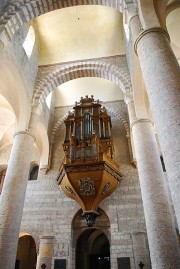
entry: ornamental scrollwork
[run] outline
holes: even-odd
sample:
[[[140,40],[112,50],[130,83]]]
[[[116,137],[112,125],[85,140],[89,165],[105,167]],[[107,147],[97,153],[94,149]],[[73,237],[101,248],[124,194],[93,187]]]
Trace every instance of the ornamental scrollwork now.
[[[86,196],[95,195],[95,190],[96,192],[95,185],[95,180],[90,178],[82,178],[84,179],[79,179],[78,181],[80,193],[81,195]]]

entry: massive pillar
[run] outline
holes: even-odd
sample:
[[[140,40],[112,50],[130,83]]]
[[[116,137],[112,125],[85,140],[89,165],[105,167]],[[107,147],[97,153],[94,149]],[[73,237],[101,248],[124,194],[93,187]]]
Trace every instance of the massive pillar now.
[[[139,29],[139,21],[137,15],[131,19],[130,24],[131,31],[134,40],[136,35],[135,50],[138,56],[151,107],[158,134],[159,140],[164,158],[170,186],[173,201],[178,224],[180,229],[180,195],[179,197],[180,189],[180,115],[180,68],[176,58],[171,48],[169,40],[169,36],[166,31],[160,28],[152,28],[141,31],[137,38],[137,31]]]
[[[153,128],[152,122],[147,119],[135,119],[135,111],[133,102],[132,101],[127,104],[129,113],[133,136],[139,176],[141,190],[146,224],[151,260],[153,269],[165,269],[180,268],[180,255],[179,246],[170,207],[168,200],[168,195],[167,191],[159,154]]]
[[[36,269],[43,269],[41,268],[51,269],[51,265],[53,253],[53,236],[41,236],[40,238],[39,253],[37,261],[37,264]]]
[[[0,199],[0,269],[14,269],[20,228],[23,210],[24,203],[27,184],[29,174],[30,166],[33,144],[35,139],[32,133],[28,130],[24,130],[16,133],[15,132],[13,144],[9,160],[6,174],[2,191]],[[34,131],[35,126],[37,118],[37,115],[33,114],[31,118],[30,125],[30,130]]]
[[[5,269],[14,269],[14,266],[16,257],[16,253],[20,228],[26,190],[31,158],[31,154],[34,138],[28,131],[24,131],[15,133],[14,138],[13,145],[10,157],[2,191],[1,195],[0,206],[0,268]]]

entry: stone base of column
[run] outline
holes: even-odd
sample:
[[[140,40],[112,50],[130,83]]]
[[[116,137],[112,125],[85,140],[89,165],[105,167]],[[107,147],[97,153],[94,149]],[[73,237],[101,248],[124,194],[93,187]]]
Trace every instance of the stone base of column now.
[[[39,254],[37,260],[37,264],[36,269],[51,269],[52,258],[53,254],[53,242],[54,236],[42,236],[40,237]]]

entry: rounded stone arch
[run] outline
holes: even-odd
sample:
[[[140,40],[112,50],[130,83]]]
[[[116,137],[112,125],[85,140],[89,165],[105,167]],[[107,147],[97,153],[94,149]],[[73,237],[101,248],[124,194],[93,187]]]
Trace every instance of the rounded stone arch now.
[[[54,137],[58,131],[61,126],[67,118],[69,114],[70,113],[67,113],[62,117],[54,124],[51,134],[52,139],[50,140],[53,141],[54,139]]]
[[[121,12],[123,12],[124,8],[126,7],[126,3],[124,0],[116,1],[107,0],[103,1],[95,0],[88,0],[84,1],[80,0],[75,1],[71,0],[66,1],[68,0],[63,1],[57,0],[50,1],[50,0],[25,0],[21,1],[17,1],[9,3],[5,10],[3,15],[0,20],[0,22],[2,26],[2,34],[5,34],[8,38],[8,39],[12,40],[13,36],[15,33],[23,24],[28,22],[39,16],[49,12],[63,8],[71,7],[75,6],[84,5],[100,5],[104,6],[111,7]]]
[[[50,93],[53,90],[59,85],[71,80],[83,77],[97,77],[106,79],[111,81],[115,84],[125,93],[129,93],[131,84],[130,83],[130,78],[128,73],[127,73],[119,67],[115,65],[99,61],[95,62],[87,61],[81,61],[70,66],[64,67],[52,72],[42,79],[38,80],[37,81],[32,101],[32,105],[37,105],[39,102],[43,104],[45,102],[46,98]]]
[[[168,14],[175,10],[175,9],[180,8],[180,2],[175,0],[169,4],[168,5],[166,9],[166,16],[167,18]]]
[[[26,92],[23,81],[16,67],[10,60],[5,60],[5,59],[0,61],[0,93],[9,104],[9,105],[14,113],[16,120],[16,131],[24,130],[27,129],[29,121],[31,109],[30,101],[28,98],[27,92]]]
[[[13,143],[13,136],[15,132],[15,122],[14,124],[10,126],[8,130],[4,133],[0,140],[0,148],[3,149],[1,148],[9,145],[12,145]]]
[[[22,267],[23,265],[23,268],[28,266],[28,268],[32,269],[36,268],[37,258],[37,243],[36,239],[31,233],[25,232],[20,232],[19,237],[17,250],[16,257],[16,264],[17,268],[20,263]]]
[[[17,118],[14,110],[9,102],[5,96],[7,94],[2,95],[0,92],[0,125],[2,125],[0,139],[0,148],[4,147],[5,145],[12,144],[13,140],[13,137],[15,130]],[[4,129],[3,127],[4,124]]]
[[[91,251],[93,247],[93,245],[94,241],[93,243],[94,239],[95,239],[102,234],[102,231],[100,229],[96,229],[93,234],[92,233],[89,237],[89,243],[87,247],[89,248],[89,251]]]
[[[90,256],[98,256],[95,254],[101,255],[102,253],[99,249],[103,249],[104,243],[108,243],[108,256],[110,256],[110,246],[111,242],[110,229],[110,222],[108,217],[106,213],[100,208],[97,209],[100,214],[101,215],[97,217],[95,223],[92,227],[87,227],[87,225],[84,217],[82,217],[82,212],[81,208],[75,215],[72,221],[72,255],[72,259],[76,264],[76,268],[87,268],[86,264],[90,262],[91,263],[92,262]]]
[[[129,122],[125,119],[124,119],[123,115],[119,112],[117,112],[111,108],[107,106],[106,107],[107,111],[111,113],[111,114],[115,116],[120,120],[124,127],[126,131],[127,136],[130,132],[129,126]],[[53,144],[54,138],[56,134],[61,127],[64,123],[64,122],[68,116],[69,113],[67,113],[62,117],[54,124],[51,134],[51,144]]]
[[[109,240],[105,234],[100,230],[96,228],[92,228],[83,232],[79,237],[76,244],[76,250],[75,248],[76,257],[75,259],[76,269],[81,268],[87,269],[88,268],[110,268],[110,244]]]
[[[138,3],[139,15],[142,26],[143,29],[145,30],[149,28],[160,27],[160,23],[155,9],[155,4],[154,6],[155,1],[153,0],[138,0]],[[164,0],[162,1],[166,1],[168,0]]]
[[[153,0],[154,8],[158,18],[159,22],[161,26],[161,27],[165,28],[166,26],[165,27],[166,22],[165,24],[166,18],[166,11],[168,3],[168,0],[164,0],[158,1]]]
[[[176,9],[180,7],[180,2],[175,0],[174,0],[169,3],[169,1],[167,0],[163,0],[159,1],[153,0],[155,10],[159,20],[161,27],[166,28],[166,19],[169,13],[170,13]]]
[[[75,214],[72,220],[71,227],[72,225],[73,237],[72,243],[74,247],[76,243],[76,242],[81,234],[85,231],[92,228],[90,228],[88,227],[86,222],[85,217],[82,217],[82,209],[79,209]],[[109,233],[110,224],[110,220],[108,216],[105,211],[101,208],[97,208],[99,209],[97,210],[100,215],[96,218],[95,223],[95,228],[102,231],[107,237],[110,243],[111,239],[110,232]],[[76,230],[76,234],[74,234],[74,227]]]
[[[27,235],[32,237],[34,241],[36,246],[36,250],[38,250],[39,244],[39,237],[35,235],[33,231],[23,230],[21,232],[20,230],[19,237],[19,238],[23,236]]]
[[[39,165],[37,162],[31,162],[30,167],[29,176],[28,180],[30,181],[33,180],[37,180],[38,179]]]
[[[130,130],[129,123],[120,112],[118,112],[107,106],[106,107],[107,111],[118,118],[123,125],[126,132],[126,135],[129,135],[130,134]]]

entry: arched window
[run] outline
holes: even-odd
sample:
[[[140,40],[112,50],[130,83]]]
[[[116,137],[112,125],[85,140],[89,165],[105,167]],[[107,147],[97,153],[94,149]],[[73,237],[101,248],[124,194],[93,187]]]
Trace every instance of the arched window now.
[[[0,173],[0,195],[2,191],[2,190],[5,177],[7,168],[3,169]]]
[[[29,58],[30,58],[32,53],[35,42],[35,34],[34,29],[31,25],[30,27],[25,40],[23,44],[23,47],[28,57]]]
[[[38,176],[39,169],[39,165],[38,167],[37,165],[33,167],[31,171],[29,176],[29,180],[37,180]]]

